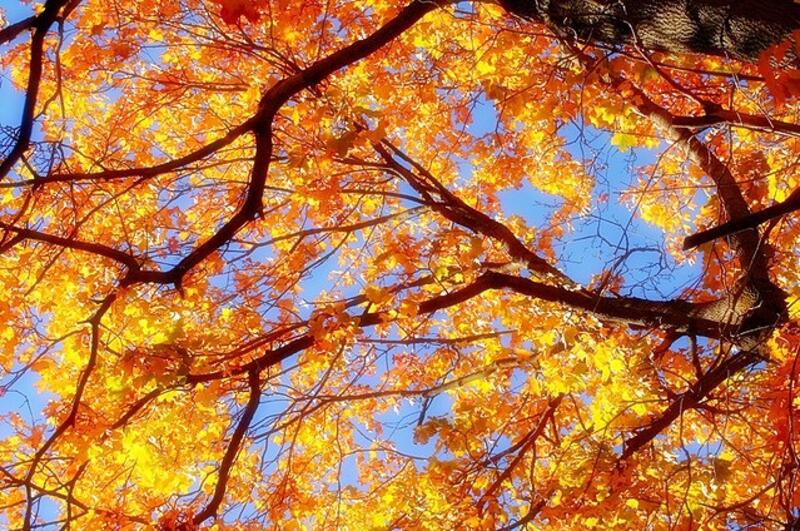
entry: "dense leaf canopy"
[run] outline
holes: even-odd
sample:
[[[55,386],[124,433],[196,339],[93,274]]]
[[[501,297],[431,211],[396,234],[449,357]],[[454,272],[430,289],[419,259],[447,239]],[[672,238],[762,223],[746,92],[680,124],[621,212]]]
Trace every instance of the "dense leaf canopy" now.
[[[800,224],[792,213],[800,204],[797,5],[787,0],[734,2],[672,2],[563,2],[404,0],[49,0],[37,3],[6,1],[0,34],[0,394],[0,526],[13,529],[340,529],[732,529],[789,529],[800,520],[798,438],[800,331],[794,320],[800,288]]]

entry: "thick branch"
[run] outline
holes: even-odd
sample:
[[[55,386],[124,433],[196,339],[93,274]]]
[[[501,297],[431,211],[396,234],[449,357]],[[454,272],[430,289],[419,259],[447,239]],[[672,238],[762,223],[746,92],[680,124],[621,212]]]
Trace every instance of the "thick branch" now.
[[[260,215],[262,208],[262,201],[272,153],[272,122],[282,106],[298,93],[315,85],[333,73],[370,55],[403,33],[428,13],[446,3],[442,1],[432,1],[414,0],[394,18],[372,34],[314,63],[302,71],[275,84],[265,93],[260,102],[258,111],[253,121],[252,129],[256,139],[256,152],[246,198],[241,209],[210,238],[196,248],[169,271],[144,271],[132,272],[126,279],[126,284],[149,282],[180,285],[185,274],[230,240],[250,221]]]
[[[610,45],[631,45],[635,43],[645,48],[676,53],[693,53],[726,56],[753,62],[764,50],[786,38],[800,27],[800,5],[790,0],[510,0],[499,0],[508,11],[523,17],[545,23],[559,35],[573,37],[583,41],[595,41]]]
[[[670,404],[656,419],[630,439],[625,442],[621,460],[626,460],[646,445],[667,428],[686,410],[694,408],[703,400],[717,387],[732,376],[750,367],[762,358],[748,351],[744,351],[735,355],[705,374],[693,385]]]
[[[671,120],[673,127],[700,128],[705,128],[717,125],[728,125],[750,130],[796,137],[800,137],[800,124],[782,121],[761,115],[755,115],[727,109],[711,109],[704,116],[676,116]]]
[[[758,232],[754,230],[744,230],[732,236],[728,242],[736,254],[742,274],[739,284],[718,304],[709,307],[705,315],[718,322],[728,322],[740,329],[739,346],[745,349],[753,348],[780,323],[787,318],[785,298],[786,294],[773,283],[769,275],[769,265]],[[750,210],[737,181],[726,164],[720,159],[710,147],[701,141],[688,129],[677,127],[675,123],[676,117],[666,109],[653,101],[638,87],[608,67],[603,77],[610,86],[625,94],[632,105],[662,131],[667,138],[686,151],[689,159],[698,166],[713,180],[717,190],[717,196],[726,216],[732,220],[750,215]],[[573,51],[587,67],[597,65],[590,65],[591,58],[582,51],[573,46]]]
[[[132,270],[139,270],[139,265],[135,258],[131,255],[110,247],[90,242],[86,242],[71,238],[66,238],[30,229],[21,228],[0,222],[0,228],[16,233],[20,238],[43,242],[65,248],[77,250],[105,257],[113,260],[123,265]]]
[[[760,211],[733,220],[712,228],[697,233],[685,238],[683,248],[688,250],[704,244],[718,238],[735,234],[741,231],[753,229],[764,223],[800,209],[800,189],[796,189],[787,199]]]
[[[749,206],[742,193],[735,178],[726,164],[720,160],[710,148],[698,139],[688,130],[676,126],[674,116],[668,111],[651,100],[642,90],[630,83],[617,78],[613,80],[613,84],[618,87],[622,86],[634,92],[634,96],[631,100],[640,112],[651,120],[672,141],[686,150],[691,161],[696,164],[714,181],[721,204],[729,219],[736,219],[750,214]],[[766,277],[768,268],[763,254],[760,249],[759,237],[753,230],[735,235],[731,242],[733,249],[736,251],[741,269],[756,276]]]
[[[708,306],[680,300],[668,301],[654,301],[630,297],[597,297],[582,291],[573,291],[524,278],[490,271],[483,274],[472,283],[460,289],[426,300],[419,304],[418,314],[425,315],[460,304],[490,290],[509,290],[536,299],[555,303],[594,315],[599,319],[639,326],[665,326],[678,331],[689,331],[700,336],[718,338],[734,332],[736,323],[721,322],[704,318],[703,313]],[[316,340],[312,334],[308,333],[288,342],[279,348],[268,350],[264,354],[239,368],[222,370],[209,373],[189,375],[185,381],[189,384],[197,384],[220,379],[255,370],[260,371],[277,364],[293,355],[313,346]],[[358,326],[363,328],[377,325],[387,320],[386,312],[364,313],[358,320]]]
[[[35,16],[31,16],[13,24],[11,24],[1,30],[0,31],[0,44],[4,44],[11,41],[16,38],[19,34],[32,28],[37,19]]]

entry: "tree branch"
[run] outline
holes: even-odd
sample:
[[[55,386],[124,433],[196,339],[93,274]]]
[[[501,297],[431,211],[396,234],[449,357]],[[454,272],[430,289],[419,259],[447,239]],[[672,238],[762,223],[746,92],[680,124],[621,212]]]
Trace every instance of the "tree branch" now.
[[[25,479],[27,500],[23,523],[23,531],[30,531],[33,508],[33,500],[30,490],[30,485],[42,459],[47,452],[55,443],[60,436],[75,423],[85,388],[91,375],[95,368],[99,351],[100,333],[100,324],[103,317],[116,299],[116,293],[108,294],[89,321],[91,328],[91,341],[88,361],[79,378],[70,410],[67,416],[34,455],[31,461],[29,469]]]
[[[261,392],[259,374],[257,370],[249,370],[248,375],[248,383],[250,391],[248,402],[231,438],[220,466],[219,474],[212,498],[204,509],[193,518],[194,524],[199,524],[216,515],[224,496],[231,469],[240,450],[243,439],[253,419],[258,407]]]
[[[713,338],[723,337],[729,332],[734,332],[736,323],[720,322],[704,318],[703,311],[706,305],[681,300],[665,301],[654,301],[630,297],[597,297],[582,291],[573,291],[520,277],[490,271],[484,273],[473,282],[457,290],[421,302],[418,307],[418,315],[425,315],[460,304],[489,290],[507,289],[540,300],[556,303],[594,315],[599,319],[639,326],[665,326],[675,330],[690,330],[697,335]],[[261,356],[238,368],[221,370],[208,373],[187,375],[187,384],[197,384],[245,373],[254,370],[260,371],[277,364],[291,356],[313,346],[316,341],[312,333],[306,333],[275,349],[268,350]],[[370,312],[360,316],[357,321],[359,327],[371,327],[386,321],[387,312]]]
[[[755,61],[761,52],[785,39],[800,26],[800,5],[790,0],[653,0],[618,0],[613,2],[600,0],[500,0],[501,5],[516,15],[544,23],[559,35],[569,35],[583,42],[600,42],[611,46],[631,45],[638,40],[644,48],[679,53],[693,53],[735,58],[747,61]]]
[[[501,242],[505,245],[511,257],[525,264],[529,270],[536,272],[570,286],[577,287],[576,283],[559,270],[537,255],[518,239],[508,227],[476,209],[470,206],[440,183],[429,171],[385,139],[382,143],[374,146],[386,164],[395,172],[401,176],[438,212],[451,221],[473,231]],[[386,148],[388,148],[417,171],[429,183],[429,187],[411,171],[396,161]],[[435,201],[430,194],[438,196],[441,201]]]
[[[250,122],[255,138],[256,152],[247,192],[243,205],[237,213],[230,219],[211,237],[196,248],[169,271],[138,271],[130,273],[125,281],[126,285],[143,282],[181,285],[184,275],[236,235],[241,228],[261,214],[263,196],[272,154],[272,123],[279,109],[296,94],[317,84],[333,73],[370,55],[403,33],[428,13],[448,2],[444,0],[414,0],[404,8],[391,20],[366,38],[357,41],[319,60],[296,74],[278,82],[266,91],[259,104],[259,110]]]
[[[30,16],[18,22],[11,24],[0,30],[0,44],[4,44],[16,38],[19,34],[32,28],[37,20],[36,16]]]
[[[134,256],[104,245],[58,236],[30,229],[20,228],[0,221],[0,228],[16,233],[20,238],[43,242],[65,248],[82,251],[111,259],[125,266],[130,270],[139,270],[139,265]]]
[[[709,229],[698,232],[685,238],[683,246],[683,250],[689,250],[719,238],[735,234],[741,231],[753,229],[764,223],[780,217],[800,209],[800,187],[791,193],[785,200],[764,209],[730,221]]]
[[[701,377],[686,391],[680,395],[654,420],[647,427],[642,429],[624,443],[623,450],[620,460],[625,461],[646,445],[667,428],[685,411],[696,407],[703,400],[717,387],[732,376],[750,367],[763,358],[749,351],[744,351],[736,354]]]
[[[500,488],[503,482],[510,477],[514,470],[524,457],[529,449],[534,446],[546,427],[547,423],[554,415],[563,398],[563,394],[551,399],[545,411],[539,417],[537,424],[525,438],[523,443],[519,448],[514,458],[490,486],[486,490],[478,502],[479,509],[483,507],[493,493]]]
[[[57,19],[59,10],[67,4],[68,0],[49,0],[45,4],[44,9],[35,19],[31,26],[36,28],[30,44],[30,60],[28,78],[25,100],[17,139],[14,146],[8,155],[0,164],[0,180],[4,179],[9,172],[30,145],[31,135],[33,130],[34,116],[43,69],[44,40],[51,26]]]

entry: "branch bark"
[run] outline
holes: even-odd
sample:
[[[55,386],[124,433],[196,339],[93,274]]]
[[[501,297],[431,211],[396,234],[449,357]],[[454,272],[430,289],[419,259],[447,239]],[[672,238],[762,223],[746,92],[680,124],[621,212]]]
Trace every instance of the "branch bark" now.
[[[620,460],[626,460],[646,445],[675,421],[684,411],[694,408],[703,400],[707,398],[712,391],[732,376],[752,366],[759,361],[760,357],[749,351],[744,351],[735,355],[708,372],[686,391],[677,398],[650,424],[624,443],[624,447]]]
[[[734,338],[740,322],[717,321],[703,317],[710,307],[709,303],[694,303],[682,300],[656,301],[631,297],[598,297],[582,291],[574,291],[521,277],[489,271],[484,273],[471,283],[457,290],[423,301],[418,308],[419,315],[430,314],[462,303],[490,290],[507,290],[539,300],[555,303],[593,315],[601,320],[648,327],[665,327],[678,331],[690,331],[694,334],[712,338]],[[268,350],[261,356],[236,369],[225,369],[208,373],[187,375],[186,384],[198,384],[246,373],[252,370],[262,371],[279,363],[293,355],[313,346],[316,340],[310,332],[289,341],[280,347]],[[358,326],[363,328],[378,325],[388,317],[385,312],[364,313],[358,320]]]
[[[755,229],[762,224],[800,209],[800,189],[796,189],[789,195],[787,199],[762,210],[727,222],[715,227],[696,233],[685,238],[683,246],[684,250],[689,250],[719,238],[730,236],[742,231]]]
[[[694,53],[729,57],[752,62],[766,49],[783,40],[800,27],[800,5],[790,0],[586,0],[500,0],[501,4],[511,13],[546,24],[559,35],[572,37],[585,42],[597,41],[610,45],[630,45],[637,41],[643,48],[679,53]]]
[[[220,466],[219,475],[212,498],[204,509],[193,518],[194,524],[199,524],[216,515],[224,496],[231,469],[240,450],[245,435],[251,424],[259,404],[260,394],[260,380],[258,371],[252,370],[248,374],[248,383],[250,391],[249,399],[241,418],[231,438]]]
[[[26,93],[21,120],[16,142],[8,155],[0,164],[0,180],[4,179],[11,169],[22,156],[30,145],[31,135],[33,130],[34,114],[38,98],[43,68],[44,43],[45,38],[51,27],[56,21],[60,10],[67,4],[68,0],[48,0],[45,5],[44,9],[30,25],[35,28],[30,47],[30,61]]]
[[[211,237],[196,248],[169,271],[132,271],[124,282],[128,285],[143,282],[174,284],[179,288],[185,274],[230,240],[248,223],[261,214],[263,194],[272,156],[272,123],[279,110],[295,95],[319,83],[338,70],[367,57],[387,44],[410,28],[427,14],[447,3],[443,0],[430,1],[414,0],[404,8],[392,19],[372,34],[347,46],[316,62],[296,74],[276,83],[261,98],[257,113],[248,123],[255,138],[256,151],[249,184],[243,206]]]
[[[576,283],[565,274],[532,251],[514,235],[508,227],[467,204],[459,197],[444,186],[426,169],[391,143],[384,141],[374,147],[389,168],[400,176],[421,195],[432,208],[451,221],[473,231],[503,243],[506,247],[510,256],[519,262],[524,263],[529,270],[558,281],[569,286],[577,287]],[[418,178],[412,171],[406,168],[393,157],[392,153],[408,164],[418,172],[422,178]],[[438,202],[433,196],[439,197]]]

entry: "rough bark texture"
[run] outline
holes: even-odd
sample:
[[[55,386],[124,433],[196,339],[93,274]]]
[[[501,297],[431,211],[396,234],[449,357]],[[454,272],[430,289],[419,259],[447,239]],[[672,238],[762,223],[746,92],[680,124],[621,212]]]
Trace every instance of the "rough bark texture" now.
[[[613,45],[637,43],[647,49],[720,55],[751,61],[756,59],[762,51],[788,37],[790,33],[800,28],[800,5],[790,0],[499,0],[507,10],[523,17],[544,22],[559,34],[572,36],[584,41],[591,40]]]

